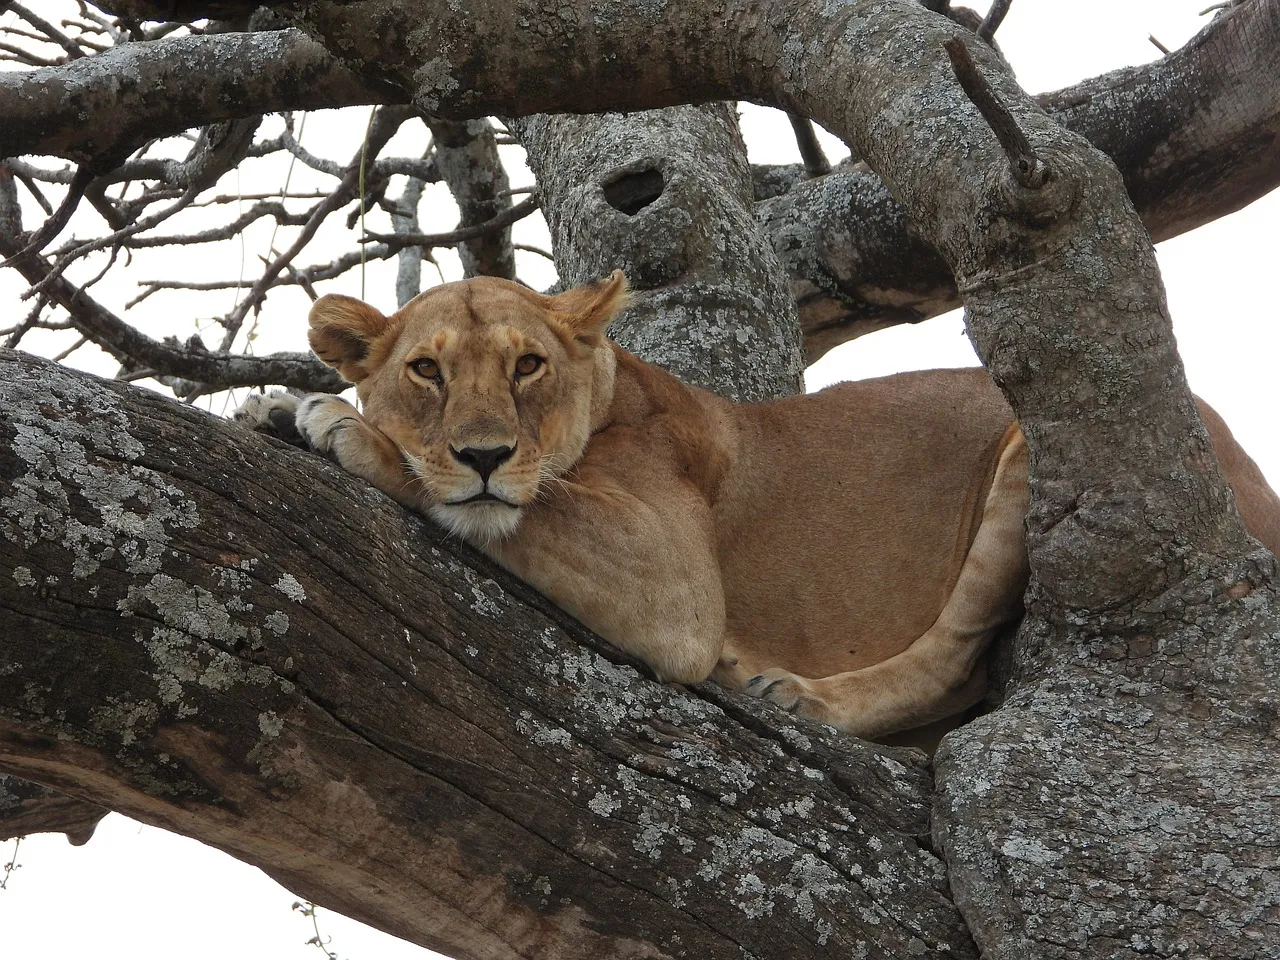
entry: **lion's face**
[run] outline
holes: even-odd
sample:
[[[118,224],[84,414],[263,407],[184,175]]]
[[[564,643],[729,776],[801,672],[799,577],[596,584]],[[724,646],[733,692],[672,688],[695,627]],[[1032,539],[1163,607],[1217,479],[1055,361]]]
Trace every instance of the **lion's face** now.
[[[626,299],[626,280],[617,272],[608,281],[549,298],[503,279],[483,278],[432,288],[389,317],[352,298],[327,296],[312,307],[310,340],[315,352],[356,384],[365,417],[397,443],[428,501],[431,517],[466,539],[483,542],[507,536],[517,528],[523,509],[536,499],[545,485],[566,473],[581,456],[591,433],[593,412],[599,416],[612,397],[612,353],[603,339],[604,328]]]

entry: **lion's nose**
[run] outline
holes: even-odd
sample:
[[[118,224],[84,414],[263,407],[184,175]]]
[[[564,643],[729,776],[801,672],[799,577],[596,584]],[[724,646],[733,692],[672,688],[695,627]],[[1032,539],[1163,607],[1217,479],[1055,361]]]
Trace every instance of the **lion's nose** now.
[[[499,466],[510,458],[514,451],[514,447],[502,445],[494,447],[483,448],[479,447],[469,447],[459,450],[450,447],[450,452],[457,461],[473,469],[480,475],[482,482],[487,483],[489,477]]]

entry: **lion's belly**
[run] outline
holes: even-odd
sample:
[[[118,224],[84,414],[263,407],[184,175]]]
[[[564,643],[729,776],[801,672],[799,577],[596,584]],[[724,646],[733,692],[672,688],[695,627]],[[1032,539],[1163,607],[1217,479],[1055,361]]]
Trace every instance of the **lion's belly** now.
[[[716,504],[717,535],[732,651],[746,675],[776,665],[811,678],[867,667],[902,651],[933,624],[951,592],[979,521],[1000,438],[1011,419],[1010,411],[982,371],[933,371],[842,385],[820,394],[742,409],[739,455]]]

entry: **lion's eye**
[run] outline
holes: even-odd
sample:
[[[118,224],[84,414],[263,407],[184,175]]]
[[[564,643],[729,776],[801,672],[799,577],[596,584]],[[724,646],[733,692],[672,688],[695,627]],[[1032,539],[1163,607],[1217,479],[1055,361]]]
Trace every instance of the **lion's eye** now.
[[[411,369],[419,376],[425,379],[432,380],[438,383],[442,383],[443,379],[441,371],[437,362],[430,358],[421,358],[410,363]]]
[[[527,354],[520,357],[517,361],[515,367],[515,372],[518,377],[526,377],[531,375],[537,371],[544,363],[543,359],[537,355],[533,354]]]

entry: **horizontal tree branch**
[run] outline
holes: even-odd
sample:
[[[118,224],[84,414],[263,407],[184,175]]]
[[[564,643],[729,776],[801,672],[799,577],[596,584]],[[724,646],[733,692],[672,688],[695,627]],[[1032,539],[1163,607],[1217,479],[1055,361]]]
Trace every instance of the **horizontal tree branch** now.
[[[0,774],[0,841],[31,834],[51,832],[65,834],[73,845],[82,845],[90,839],[98,823],[109,811],[101,806],[61,794],[46,787],[14,777]]]
[[[1161,241],[1230,213],[1273,189],[1280,180],[1280,112],[1274,78],[1280,75],[1280,35],[1271,6],[1253,0],[1216,17],[1199,36],[1167,58],[1141,67],[1124,69],[1036,98],[1056,119],[1085,136],[1114,158],[1153,238]],[[227,104],[245,103],[247,113],[404,99],[404,93],[356,79],[298,31],[172,39],[147,45],[130,45],[118,64],[98,56],[52,70],[0,74],[0,112],[9,120],[0,138],[0,154],[53,153],[81,160],[113,156],[142,137],[172,133],[190,124],[242,115]],[[913,231],[878,177],[862,168],[798,184],[787,195],[759,205],[757,217],[792,276],[810,362],[841,341],[896,323],[918,321],[959,306],[954,282],[944,262]],[[125,67],[174,92],[167,98],[146,97],[128,105],[129,121],[124,123],[109,104],[87,113],[65,92],[82,84],[115,98],[112,73]],[[170,66],[182,57],[191,62],[190,71]],[[228,84],[238,89],[235,98],[218,94]],[[328,79],[314,84],[297,79],[310,74]]]
[[[537,211],[540,204],[539,197],[535,194],[482,222],[463,226],[447,232],[433,234],[407,233],[380,234],[375,232],[368,232],[363,240],[377,243],[383,248],[378,255],[382,258],[388,258],[406,247],[417,246],[429,249],[455,245],[501,231]]]
[[[131,43],[54,68],[0,74],[0,114],[6,121],[0,136],[0,157],[28,154],[50,154],[69,158],[104,173],[150,139],[200,125],[287,109],[317,109],[363,104],[405,102],[406,94],[394,87],[356,76],[298,29],[254,33],[172,37],[146,43]]]
[[[1238,210],[1280,185],[1280,15],[1274,4],[1252,0],[1220,14],[1193,40],[1166,58],[1140,67],[1125,68],[1034,99],[1058,122],[1088,139],[1116,162],[1132,200],[1154,241],[1166,240]],[[875,174],[861,166],[807,182],[797,176],[789,192],[757,204],[757,220],[787,266],[800,312],[809,363],[839,343],[893,324],[923,320],[961,305],[947,264],[921,238]]]
[[[649,681],[563,614],[438,530],[331,464],[164,398],[11,353],[0,357],[0,635],[0,769],[210,843],[260,867],[299,894],[418,943],[461,957],[620,957],[793,958],[806,950],[821,955],[976,955],[927,840],[931,780],[922,753],[854,741],[715,686],[688,690]]]

